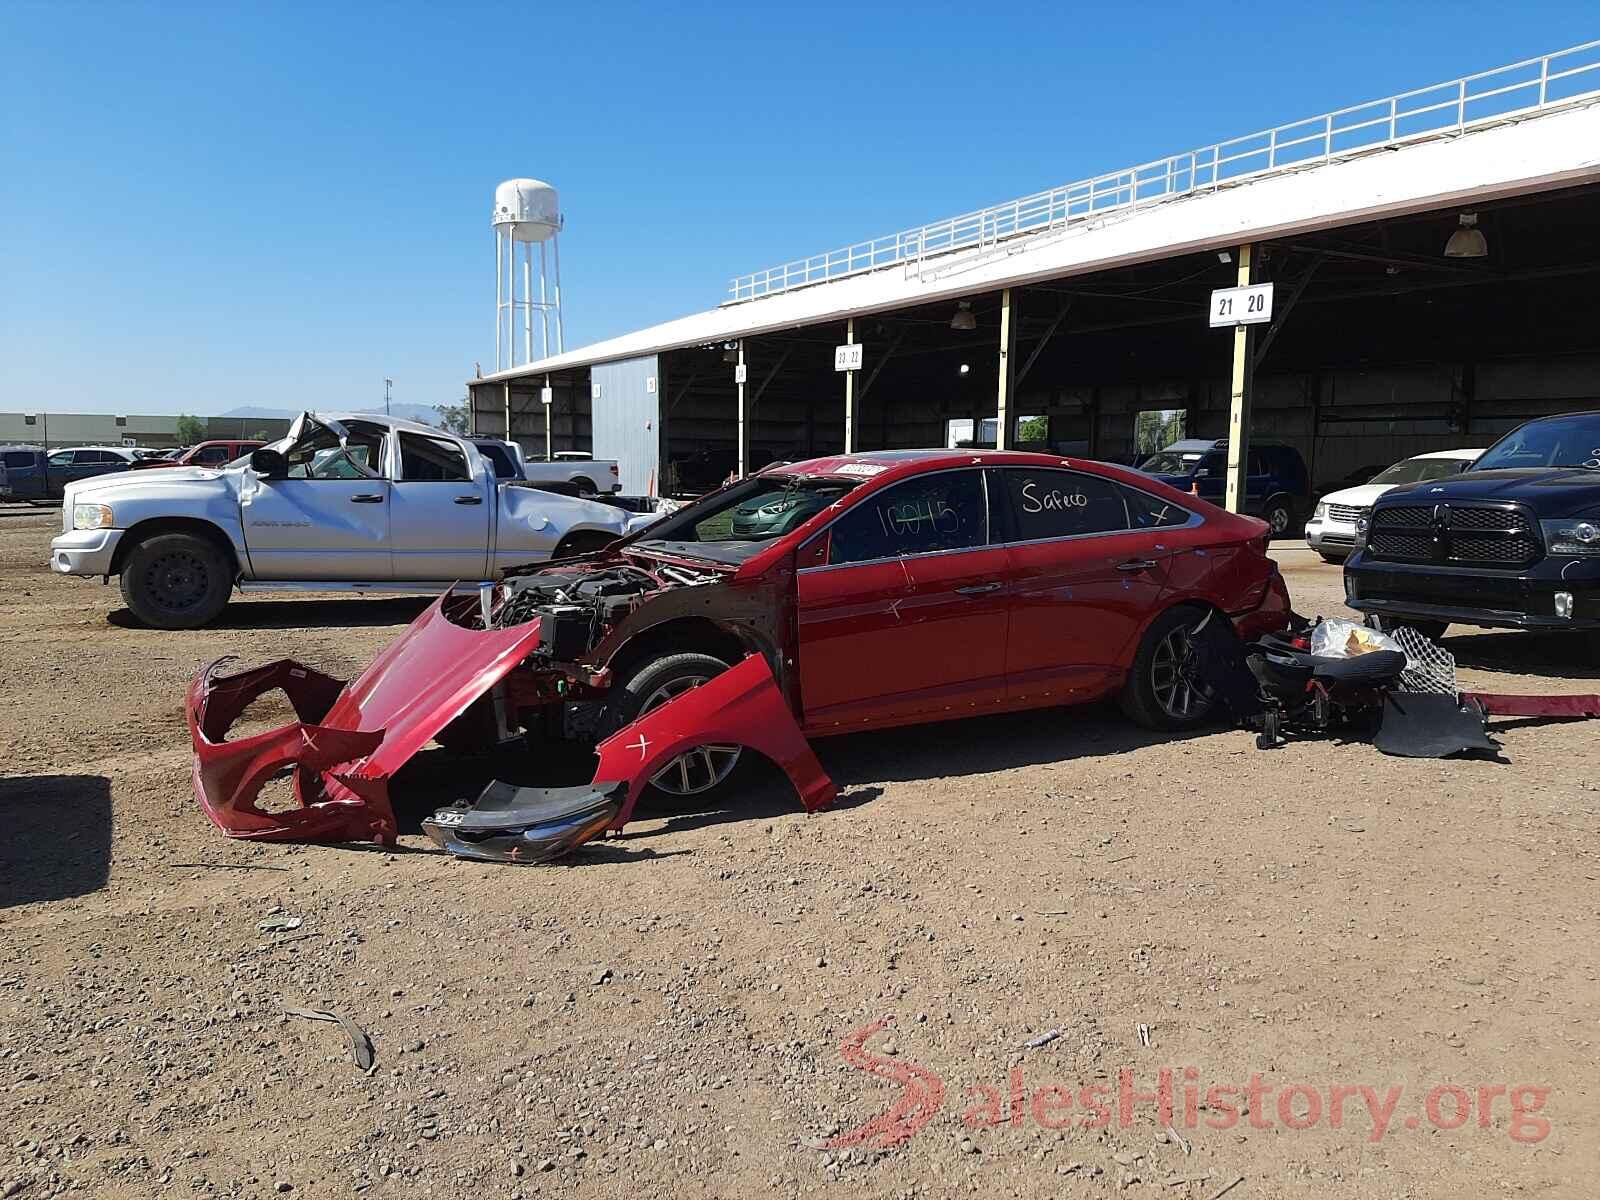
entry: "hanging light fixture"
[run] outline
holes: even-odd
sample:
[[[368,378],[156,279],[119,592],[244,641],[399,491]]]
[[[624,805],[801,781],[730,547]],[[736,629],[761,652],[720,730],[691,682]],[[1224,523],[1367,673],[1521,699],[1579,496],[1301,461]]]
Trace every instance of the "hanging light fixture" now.
[[[971,301],[961,300],[949,323],[949,328],[954,331],[969,332],[974,331],[977,327],[976,317],[971,310]]]
[[[1459,227],[1451,233],[1443,252],[1444,257],[1455,258],[1482,258],[1488,254],[1487,242],[1483,232],[1477,228],[1477,215],[1473,213],[1462,213],[1459,217]]]

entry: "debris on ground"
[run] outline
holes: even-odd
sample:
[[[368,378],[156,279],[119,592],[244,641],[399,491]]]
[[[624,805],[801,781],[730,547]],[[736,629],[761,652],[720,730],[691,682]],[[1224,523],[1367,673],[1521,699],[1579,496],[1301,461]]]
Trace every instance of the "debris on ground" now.
[[[336,1023],[341,1026],[349,1039],[353,1061],[363,1073],[371,1069],[376,1062],[375,1048],[370,1036],[348,1017],[334,1010],[309,1009],[282,1005],[284,1015],[316,1021]]]

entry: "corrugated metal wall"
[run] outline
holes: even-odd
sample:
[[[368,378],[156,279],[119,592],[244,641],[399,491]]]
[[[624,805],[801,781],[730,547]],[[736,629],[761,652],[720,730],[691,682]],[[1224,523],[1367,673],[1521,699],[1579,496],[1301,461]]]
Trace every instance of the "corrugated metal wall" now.
[[[661,413],[658,357],[653,355],[592,366],[590,374],[591,390],[593,456],[619,461],[623,494],[644,495],[654,486],[659,493],[660,469]]]

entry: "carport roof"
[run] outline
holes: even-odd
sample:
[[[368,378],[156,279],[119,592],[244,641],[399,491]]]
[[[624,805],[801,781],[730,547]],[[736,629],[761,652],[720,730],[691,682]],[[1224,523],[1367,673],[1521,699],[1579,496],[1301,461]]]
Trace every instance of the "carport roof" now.
[[[1392,145],[1287,173],[1222,184],[1215,189],[1188,193],[1077,225],[1024,234],[981,247],[925,259],[918,273],[907,263],[700,312],[470,381],[474,384],[515,380],[606,362],[855,317],[1044,281],[1390,217],[1460,206],[1600,181],[1600,102],[1592,97],[1580,105],[1397,146]]]

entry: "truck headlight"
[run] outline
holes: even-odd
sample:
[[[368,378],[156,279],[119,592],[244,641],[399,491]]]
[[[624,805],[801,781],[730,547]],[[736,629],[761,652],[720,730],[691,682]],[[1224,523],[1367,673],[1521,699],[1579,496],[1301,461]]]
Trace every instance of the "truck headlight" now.
[[[1311,520],[1314,522],[1322,521],[1327,515],[1327,503],[1319,501],[1314,507]]]
[[[109,528],[113,527],[114,521],[112,509],[106,505],[90,503],[75,503],[73,507],[73,529],[78,530],[87,530]]]
[[[1564,556],[1591,558],[1600,558],[1600,517],[1589,519],[1568,519],[1539,522],[1549,555]]]
[[[1371,521],[1369,516],[1364,513],[1355,521],[1353,544],[1356,550],[1364,549],[1367,544]]]

